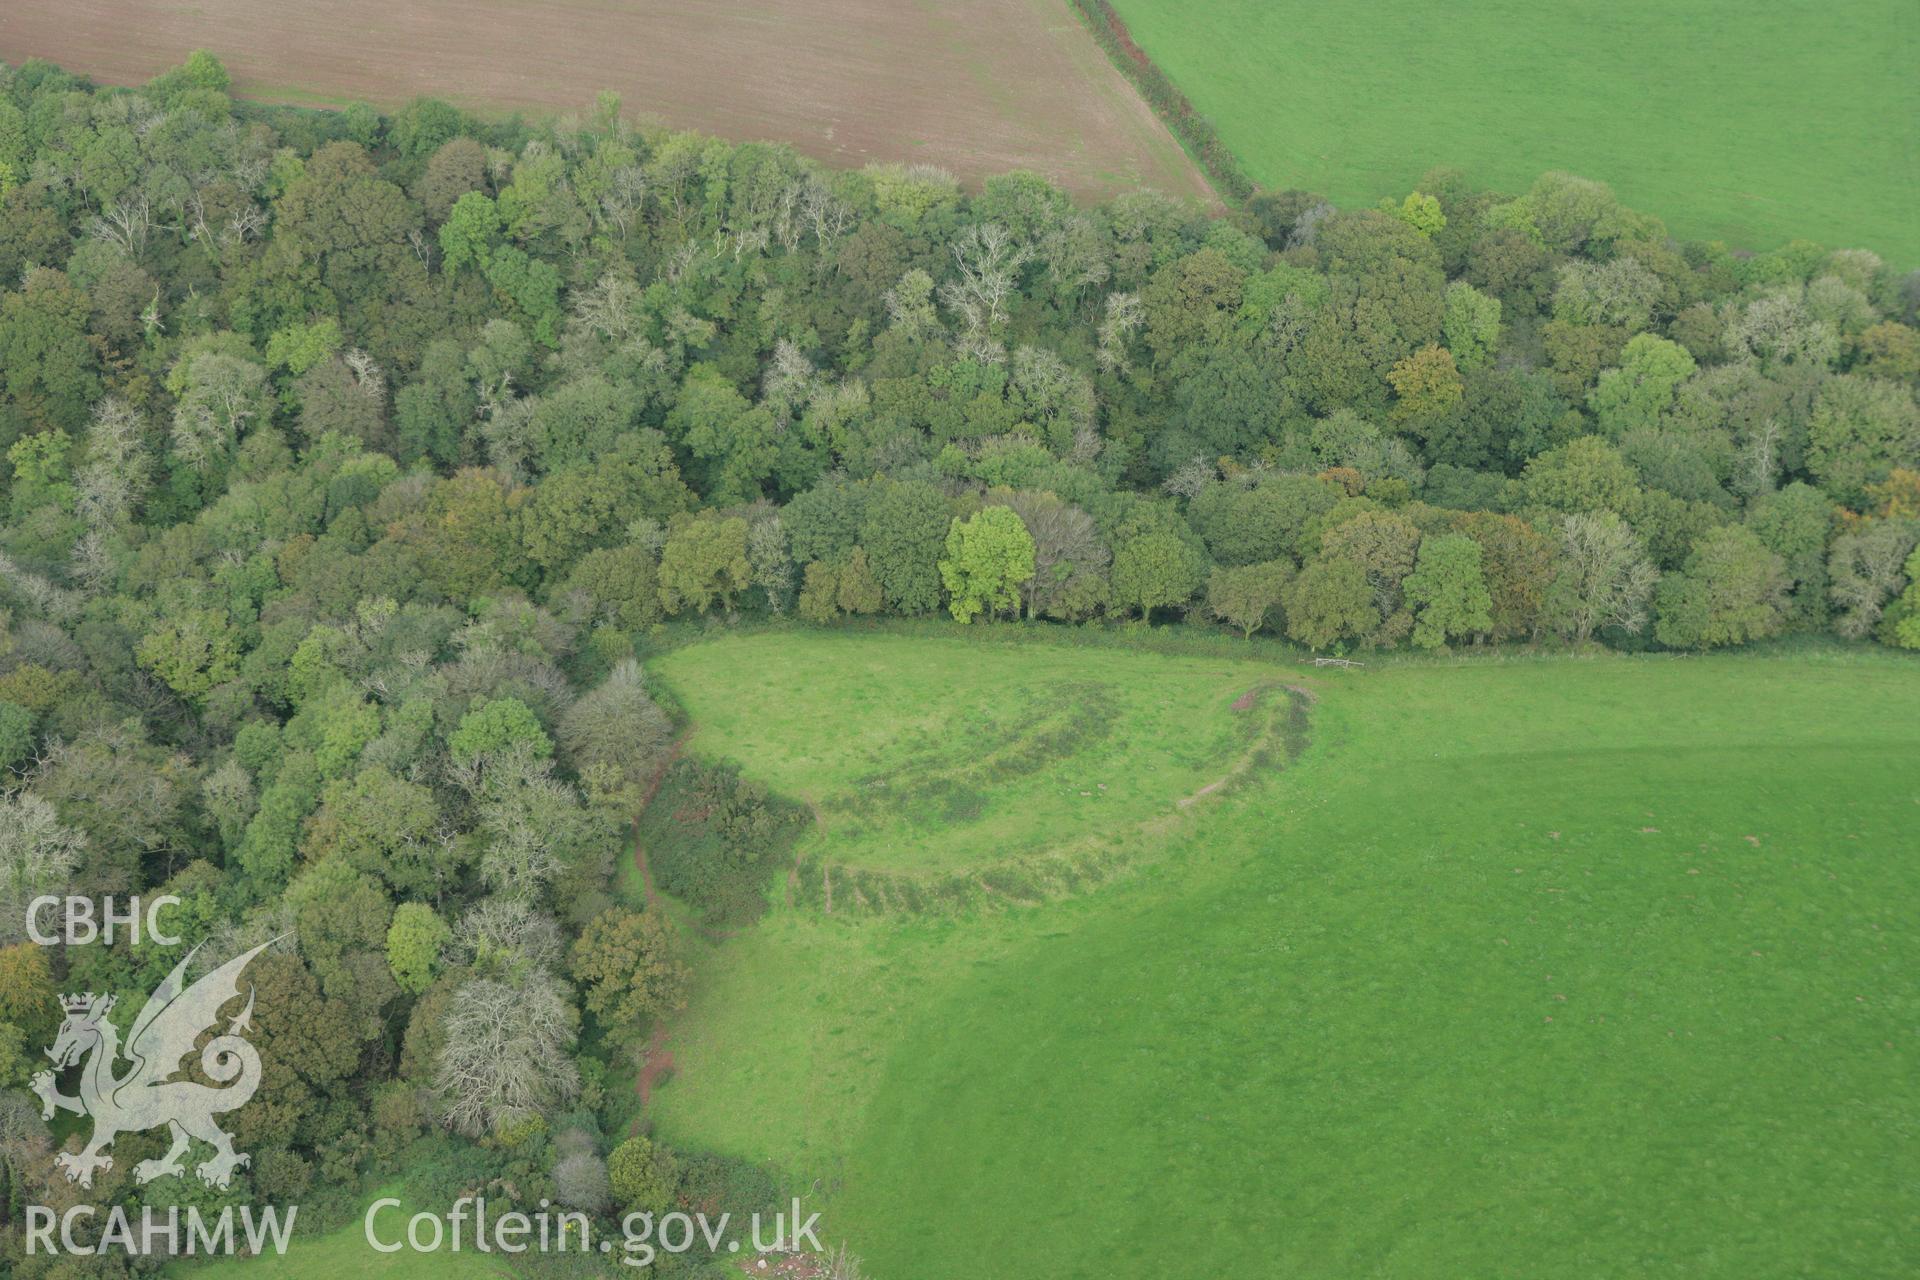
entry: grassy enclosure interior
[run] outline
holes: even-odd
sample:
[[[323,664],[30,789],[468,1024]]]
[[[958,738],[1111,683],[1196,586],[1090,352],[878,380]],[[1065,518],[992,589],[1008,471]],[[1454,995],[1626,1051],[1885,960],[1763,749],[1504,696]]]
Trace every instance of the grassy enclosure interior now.
[[[911,646],[876,645],[887,660],[865,665],[841,635],[801,633],[724,640],[679,651],[661,664],[674,689],[686,687],[696,731],[689,748],[740,757],[775,791],[809,803],[818,819],[808,847],[830,852],[834,864],[908,870],[975,868],[1059,845],[1064,832],[1080,840],[1122,834],[1229,772],[1250,744],[1247,718],[1260,681],[1239,680],[1238,664],[1140,653],[1118,671],[1071,648],[1041,645],[1010,660],[959,637],[923,638]],[[802,691],[851,660],[863,669],[839,686],[847,699],[828,717],[779,714],[777,689]],[[742,690],[737,682],[744,672],[766,689]]]
[[[689,750],[734,756],[750,775],[830,794],[884,747],[904,776],[984,748],[1019,691],[1062,665],[1112,691],[1117,727],[1002,785],[1027,796],[1086,768],[1114,769],[1130,720],[1169,698],[1192,707],[1203,744],[1237,691],[1271,680],[1312,686],[1310,741],[1301,757],[1183,808],[1193,773],[1140,759],[1135,807],[1045,809],[1045,838],[1134,840],[1141,854],[1116,881],[1031,908],[860,917],[786,905],[705,957],[695,1001],[668,1038],[679,1065],[651,1104],[664,1137],[776,1161],[801,1177],[879,1275],[972,1276],[1089,1275],[1120,1250],[1131,1274],[1512,1274],[1574,1277],[1673,1268],[1707,1276],[1829,1266],[1857,1276],[1897,1272],[1899,1186],[1911,1177],[1913,965],[1911,832],[1920,690],[1911,660],[1819,648],[1719,658],[1416,664],[1343,672],[1124,651],[807,634],[729,640],[667,654],[653,668],[701,726]],[[829,822],[811,838],[869,858],[885,841]],[[921,728],[881,743],[862,736],[879,708]],[[915,856],[976,859],[963,825],[956,850]]]

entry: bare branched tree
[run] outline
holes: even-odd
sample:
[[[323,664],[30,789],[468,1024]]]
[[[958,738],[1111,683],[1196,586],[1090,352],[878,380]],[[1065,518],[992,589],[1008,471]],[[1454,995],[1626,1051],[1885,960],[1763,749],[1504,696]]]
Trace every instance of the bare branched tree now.
[[[1660,573],[1645,556],[1639,539],[1626,522],[1610,511],[1576,513],[1564,517],[1560,532],[1561,561],[1552,592],[1552,609],[1563,631],[1576,641],[1584,644],[1596,630],[1610,625],[1635,634],[1647,623],[1648,604]]]
[[[10,1184],[13,1189],[22,1189],[37,1171],[50,1176],[51,1135],[38,1106],[32,1102],[24,1091],[10,1090],[0,1093],[0,1184]]]
[[[771,243],[771,229],[766,226],[749,226],[738,228],[726,236],[726,244],[730,247],[733,260],[737,263],[742,257],[764,253]]]
[[[1049,230],[1042,243],[1041,254],[1047,265],[1047,276],[1059,293],[1078,302],[1088,291],[1106,283],[1112,272],[1108,254],[1108,236],[1103,227],[1085,214],[1075,214]]]
[[[1104,317],[1098,329],[1098,346],[1095,357],[1102,370],[1111,373],[1126,373],[1131,367],[1128,349],[1132,336],[1141,326],[1144,318],[1139,296],[1130,292],[1117,292],[1106,295]]]
[[[1299,215],[1289,233],[1287,244],[1288,249],[1310,247],[1315,243],[1319,226],[1338,212],[1333,205],[1326,201],[1320,201],[1310,206]]]
[[[603,194],[601,202],[602,213],[617,227],[623,239],[644,211],[647,193],[647,185],[644,171],[637,165],[627,165],[616,169],[610,176],[607,191]]]
[[[83,602],[77,593],[59,586],[20,565],[4,552],[0,552],[0,582],[21,597],[34,611],[55,622],[65,621],[78,613]]]
[[[1904,566],[1915,545],[1911,522],[1902,520],[1873,521],[1836,539],[1829,554],[1830,598],[1841,610],[1834,627],[1844,636],[1855,639],[1867,636],[1881,620],[1886,603],[1903,589],[1907,583]]]
[[[1755,426],[1744,443],[1739,456],[1739,471],[1734,486],[1746,496],[1751,497],[1772,492],[1777,479],[1780,449],[1786,434],[1777,418],[1769,417]]]
[[[188,387],[176,406],[171,436],[172,448],[181,461],[204,473],[227,453],[249,421],[257,414],[267,371],[250,361],[223,354],[206,353],[193,357],[187,372]]]
[[[160,313],[160,302],[159,291],[157,287],[147,306],[143,309],[139,318],[143,333],[150,341],[164,332],[164,321]]]
[[[570,1053],[577,1034],[577,1018],[564,985],[547,973],[537,973],[518,985],[486,978],[471,978],[456,991],[448,1010],[435,1084],[448,1126],[466,1135],[478,1136],[525,1117],[549,1112],[572,1101],[579,1093],[579,1073]]]
[[[70,880],[88,843],[84,832],[62,825],[53,804],[29,792],[19,791],[0,796],[0,946],[24,941],[28,903],[42,894],[63,894],[68,891]]]
[[[488,841],[479,861],[482,880],[495,892],[531,900],[537,897],[565,866],[560,843],[578,824],[579,797],[573,788],[554,776],[551,761],[539,759],[522,748],[482,754],[479,787],[478,826]]]
[[[771,228],[774,236],[788,255],[797,252],[805,232],[805,226],[800,214],[800,203],[804,190],[803,181],[787,184],[779,193],[771,219]]]
[[[559,928],[553,919],[525,902],[514,898],[494,897],[482,901],[460,917],[453,932],[453,948],[462,961],[488,973],[510,973],[552,968],[557,965],[564,950]]]
[[[957,276],[940,287],[940,300],[961,319],[964,330],[960,345],[964,354],[986,362],[995,362],[1004,357],[1004,348],[997,334],[1008,318],[1008,302],[1016,290],[1020,268],[1031,258],[1030,247],[1019,244],[1005,227],[995,223],[969,225],[957,236],[952,248]]]
[[[605,1209],[612,1201],[606,1161],[591,1151],[577,1151],[565,1155],[556,1163],[552,1171],[555,1193],[560,1203],[570,1208],[594,1212]]]
[[[1217,463],[1205,457],[1196,455],[1175,469],[1162,484],[1163,489],[1171,495],[1191,499],[1216,480],[1219,474]]]
[[[150,463],[144,438],[145,416],[117,396],[106,397],[96,407],[86,437],[85,459],[76,476],[77,513],[92,531],[111,529],[132,512],[136,498],[147,481]]]
[[[356,389],[360,394],[376,402],[384,402],[386,390],[386,381],[384,373],[370,354],[360,348],[351,348],[343,354],[342,359],[353,375]]]
[[[673,740],[672,722],[647,693],[643,671],[636,662],[629,658],[616,664],[602,683],[577,700],[560,719],[557,729],[560,742],[575,770],[595,791],[610,794],[642,785],[663,762]]]
[[[861,1261],[849,1252],[847,1245],[843,1242],[832,1256],[829,1266],[828,1280],[864,1280],[864,1273]]]
[[[692,239],[682,243],[667,259],[664,274],[670,283],[679,284],[699,257],[699,244]]]
[[[145,194],[133,193],[119,198],[89,221],[88,232],[94,238],[114,245],[136,261],[143,252],[155,224],[151,202]]]
[[[762,380],[763,400],[783,425],[790,421],[820,387],[820,375],[804,352],[791,339],[781,338],[776,341],[773,354]]]
[[[801,215],[814,235],[816,246],[823,249],[844,234],[855,221],[854,210],[837,196],[818,174],[811,175],[801,199]]]
[[[750,523],[748,534],[748,558],[752,571],[753,583],[764,591],[770,609],[777,617],[783,613],[792,596],[794,569],[788,539],[782,520],[776,513]]]
[[[624,342],[639,332],[638,308],[642,295],[640,287],[625,276],[609,272],[590,288],[578,292],[575,297],[572,315],[576,323],[616,343]]]
[[[916,268],[905,271],[897,283],[883,293],[883,302],[888,312],[890,329],[910,339],[924,337],[937,333],[941,327],[933,301],[935,286],[931,275],[922,269]]]

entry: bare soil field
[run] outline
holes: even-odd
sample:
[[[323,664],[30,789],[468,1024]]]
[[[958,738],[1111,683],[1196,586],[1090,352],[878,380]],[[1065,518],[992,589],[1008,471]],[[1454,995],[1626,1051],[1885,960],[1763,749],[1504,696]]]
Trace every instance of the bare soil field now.
[[[244,96],[323,106],[359,99],[387,107],[427,94],[476,110],[585,111],[601,88],[617,91],[630,112],[740,140],[773,138],[835,165],[895,161],[936,163],[971,181],[1012,168],[1032,168],[1085,197],[1148,185],[1178,196],[1209,197],[1204,177],[1059,0],[358,0],[10,0],[0,6],[0,59],[16,64],[36,55],[106,83],[138,84],[204,47],[223,59]]]

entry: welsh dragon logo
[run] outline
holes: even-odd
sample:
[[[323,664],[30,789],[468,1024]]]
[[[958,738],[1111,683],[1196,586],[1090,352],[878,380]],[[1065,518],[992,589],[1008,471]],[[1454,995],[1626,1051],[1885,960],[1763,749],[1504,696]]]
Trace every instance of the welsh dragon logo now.
[[[250,1156],[234,1151],[231,1137],[215,1123],[215,1117],[243,1106],[254,1094],[262,1077],[258,1052],[239,1033],[250,1030],[254,991],[246,989],[247,1006],[200,1050],[200,1069],[221,1088],[174,1077],[202,1034],[216,1025],[221,1008],[240,995],[240,975],[271,941],[238,956],[186,987],[184,977],[197,946],[182,959],[149,998],[132,1025],[124,1050],[109,1015],[116,1001],[109,995],[62,996],[65,1020],[48,1055],[60,1070],[84,1060],[78,1098],[58,1093],[54,1071],[40,1071],[31,1082],[49,1120],[58,1108],[93,1117],[95,1130],[84,1151],[56,1156],[69,1181],[91,1188],[94,1171],[114,1167],[106,1150],[118,1134],[168,1126],[173,1144],[162,1158],[139,1161],[134,1171],[137,1184],[185,1172],[181,1160],[193,1138],[213,1146],[215,1155],[195,1168],[200,1179],[211,1187],[227,1189],[234,1169],[250,1164]],[[130,1064],[124,1074],[115,1074],[122,1055]]]

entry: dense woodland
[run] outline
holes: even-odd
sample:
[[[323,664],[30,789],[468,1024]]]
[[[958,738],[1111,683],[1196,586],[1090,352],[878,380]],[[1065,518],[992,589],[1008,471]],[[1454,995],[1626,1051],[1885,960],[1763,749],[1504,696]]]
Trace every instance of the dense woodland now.
[[[1317,652],[1493,645],[1713,648],[1800,631],[1920,648],[1920,281],[1862,250],[1679,243],[1595,182],[1549,174],[1519,196],[1474,191],[1442,172],[1390,208],[1338,210],[1308,192],[1261,193],[1224,215],[1141,192],[1081,208],[1035,175],[1009,174],[972,193],[925,167],[822,171],[783,147],[631,127],[610,97],[577,121],[482,123],[440,103],[323,113],[232,102],[218,61],[202,54],[141,90],[100,90],[43,63],[0,73],[0,1085],[0,1218],[13,1275],[116,1274],[125,1263],[18,1257],[22,1204],[288,1202],[341,1214],[404,1167],[423,1204],[477,1189],[528,1208],[545,1197],[590,1211],[772,1203],[778,1173],[651,1143],[632,1095],[636,1050],[690,977],[670,915],[615,890],[636,810],[666,764],[677,729],[637,664],[674,621],[941,615],[963,623],[1182,625],[1278,635]],[[135,1190],[129,1171],[164,1135],[123,1136],[91,1193],[69,1187],[53,1161],[74,1126],[46,1126],[29,1088],[68,991],[117,992],[128,1017],[178,957],[167,948],[41,947],[25,941],[24,903],[62,893],[180,895],[171,923],[214,960],[285,933],[253,969],[264,1085],[230,1122],[253,1163],[225,1194],[176,1177]],[[703,822],[661,865],[690,926],[750,918],[794,813],[731,771],[681,763],[669,782]]]

